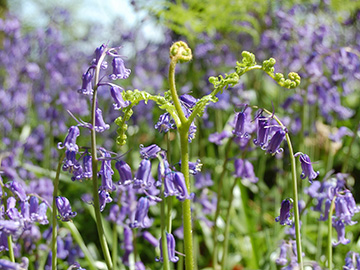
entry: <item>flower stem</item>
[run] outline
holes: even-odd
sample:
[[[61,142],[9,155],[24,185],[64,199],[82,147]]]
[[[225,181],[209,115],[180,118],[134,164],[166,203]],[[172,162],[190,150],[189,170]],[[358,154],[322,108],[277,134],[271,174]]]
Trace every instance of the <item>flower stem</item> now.
[[[229,151],[233,140],[230,138],[227,143],[225,147],[225,155],[223,163],[221,175],[220,175],[218,183],[217,192],[218,195],[217,202],[214,219],[213,236],[213,248],[212,261],[214,270],[218,269],[217,268],[218,259],[217,252],[217,220],[220,214],[220,207],[221,197],[223,186],[223,181],[225,174],[227,170],[226,168],[229,158]]]
[[[92,170],[93,192],[93,198],[94,202],[93,202],[95,214],[97,230],[99,239],[105,260],[108,270],[112,270],[112,262],[104,231],[102,223],[98,190],[98,176],[97,178],[98,170],[98,162],[97,153],[95,123],[96,106],[97,96],[97,92],[99,79],[99,75],[101,64],[105,56],[107,51],[105,50],[99,60],[95,70],[95,86],[93,90],[93,96],[91,110],[91,142],[92,164]]]
[[[223,245],[223,253],[221,265],[221,270],[225,270],[226,268],[226,262],[228,250],[229,235],[230,225],[230,220],[231,220],[230,216],[232,208],[232,204],[234,195],[234,190],[236,186],[238,178],[235,177],[234,180],[233,184],[231,188],[227,211],[226,218],[225,232],[224,235],[225,235]]]
[[[52,270],[56,270],[57,262],[57,218],[56,197],[58,196],[58,192],[59,178],[63,161],[65,157],[65,153],[63,153],[58,163],[56,174],[54,181],[53,197],[52,208],[53,212],[52,213],[52,239],[51,243],[52,259]]]
[[[9,253],[9,257],[11,262],[15,262],[14,252],[13,247],[12,239],[11,235],[8,235],[7,237],[8,247]]]
[[[112,256],[113,270],[117,270],[117,261],[118,253],[117,249],[118,245],[118,237],[117,226],[116,222],[114,222],[113,227],[113,231],[112,238],[113,236],[112,243],[113,241],[112,250]]]
[[[332,216],[334,209],[335,201],[336,197],[335,195],[333,199],[332,199],[329,211],[328,218],[328,239],[327,248],[328,248],[327,252],[328,258],[328,270],[332,270]]]
[[[169,261],[167,243],[166,230],[165,207],[165,203],[164,188],[164,184],[162,184],[161,189],[161,195],[162,199],[161,204],[161,235],[162,253],[161,255],[163,259],[163,270],[170,270],[170,265]]]
[[[299,202],[298,195],[297,180],[296,159],[295,159],[292,145],[289,134],[287,132],[286,134],[286,140],[288,145],[289,151],[289,155],[291,163],[291,170],[293,189],[294,211],[295,225],[295,229],[297,253],[297,257],[299,268],[300,270],[304,269],[302,257],[301,236],[300,229],[300,225]],[[265,109],[263,109],[267,114],[272,115],[273,118],[278,122],[281,127],[285,128],[285,127],[279,119],[271,112]]]
[[[194,268],[193,240],[192,231],[191,208],[191,202],[189,199],[185,199],[182,206],[183,208],[183,215],[184,237],[185,263],[185,270],[193,270]],[[190,195],[189,163],[188,130],[179,129],[181,144],[181,170],[184,176],[187,189]]]

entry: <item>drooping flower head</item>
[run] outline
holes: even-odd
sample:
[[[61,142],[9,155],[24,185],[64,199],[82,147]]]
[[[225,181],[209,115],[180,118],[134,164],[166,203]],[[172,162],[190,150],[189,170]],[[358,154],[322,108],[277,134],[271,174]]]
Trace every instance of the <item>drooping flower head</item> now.
[[[129,106],[130,102],[129,101],[125,101],[122,95],[122,93],[123,89],[121,87],[112,84],[110,90],[111,95],[115,103],[113,103],[113,106],[115,110],[119,110],[128,106]]]
[[[166,233],[166,237],[168,253],[169,260],[174,263],[178,261],[179,259],[175,254],[175,239],[173,235],[169,233]],[[163,250],[161,237],[159,241],[160,243],[160,258],[157,258],[156,261],[160,261],[163,262]]]
[[[319,175],[319,171],[315,172],[312,166],[311,160],[310,159],[308,155],[304,154],[299,152],[294,155],[296,158],[296,156],[300,156],[299,158],[301,165],[302,168],[301,179],[309,178],[308,179],[311,184],[315,178]]]
[[[155,129],[159,131],[161,133],[167,133],[170,129],[174,129],[175,127],[174,122],[171,118],[169,113],[165,113],[161,115],[160,115],[159,119],[155,126]]]
[[[287,132],[285,130],[281,129],[280,129],[276,131],[268,143],[266,147],[266,152],[270,154],[274,155],[278,153],[281,153],[283,150],[280,146],[282,142],[285,138]]]
[[[253,183],[255,183],[259,180],[258,179],[255,175],[253,165],[247,160],[240,159],[236,159],[234,162],[235,172],[235,177],[246,179]]]
[[[61,142],[58,143],[58,149],[63,149],[65,146],[67,150],[72,151],[78,152],[79,150],[79,148],[76,142],[77,137],[80,135],[80,131],[78,127],[76,126],[71,126],[68,131],[68,133],[64,141],[64,144]]]
[[[281,204],[280,214],[275,220],[276,222],[280,222],[281,225],[291,225],[292,223],[290,210],[291,210],[293,206],[292,199],[288,198],[284,200],[283,200]]]
[[[128,78],[131,72],[131,70],[126,68],[123,59],[120,57],[114,57],[112,61],[113,73],[114,74],[109,75],[109,77],[111,80],[124,79]]]
[[[66,221],[65,222],[72,220],[70,219],[74,217],[78,214],[77,213],[72,211],[71,206],[69,200],[65,197],[57,196],[56,199],[56,205],[59,212],[58,218],[62,221]]]

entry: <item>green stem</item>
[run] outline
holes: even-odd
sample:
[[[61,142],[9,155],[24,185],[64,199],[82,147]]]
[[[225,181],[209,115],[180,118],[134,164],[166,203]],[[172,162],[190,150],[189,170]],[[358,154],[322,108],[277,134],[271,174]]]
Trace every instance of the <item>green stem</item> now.
[[[231,220],[230,216],[232,208],[232,204],[234,195],[233,193],[237,183],[238,178],[234,178],[234,180],[233,184],[231,188],[227,211],[226,218],[225,231],[224,236],[225,234],[223,245],[223,253],[221,265],[221,270],[225,270],[227,268],[225,268],[227,256],[228,248],[229,237],[230,225],[230,220]]]
[[[57,168],[56,175],[54,181],[53,197],[52,208],[53,212],[52,213],[52,239],[51,243],[52,257],[52,270],[56,270],[57,262],[57,216],[56,197],[58,196],[58,192],[59,178],[63,161],[65,157],[65,153],[64,152],[60,158]]]
[[[250,219],[250,215],[249,211],[250,209],[249,205],[249,201],[246,187],[245,187],[241,181],[239,183],[241,198],[242,208],[244,213],[245,221],[247,228],[247,234],[250,238],[250,240],[252,248],[252,256],[251,260],[249,259],[251,262],[250,268],[259,269],[259,264],[258,266],[259,260],[257,250],[256,240],[254,237],[254,231],[255,227],[251,221]]]
[[[118,245],[118,237],[117,226],[116,222],[114,222],[113,227],[113,231],[112,238],[113,236],[112,243],[113,241],[112,250],[112,257],[113,269],[116,270],[117,270],[117,259],[118,253],[117,249]]]
[[[8,247],[9,253],[9,257],[11,262],[15,262],[14,252],[13,247],[12,239],[11,235],[8,235],[7,237]]]
[[[292,179],[294,207],[295,229],[297,252],[297,257],[298,261],[299,269],[302,270],[304,269],[302,255],[301,239],[300,226],[299,201],[298,194],[297,181],[297,177],[296,162],[292,145],[289,134],[287,132],[286,134],[286,139],[289,150],[289,156],[291,163],[291,171]],[[278,122],[281,127],[285,128],[285,127],[279,119],[271,112],[265,109],[263,109],[267,114],[272,115],[274,119]]]
[[[89,269],[93,270],[97,270],[97,268],[95,266],[95,262],[92,256],[84,242],[82,237],[76,226],[71,222],[65,222],[64,225],[66,227],[70,230],[71,234],[83,252],[86,260],[87,260]]]
[[[347,171],[348,167],[348,161],[349,161],[352,149],[352,145],[353,145],[355,141],[357,136],[358,136],[357,132],[360,126],[360,122],[359,124],[360,118],[360,112],[358,111],[357,123],[356,127],[353,131],[353,133],[350,144],[349,144],[347,153],[346,154],[344,161],[343,159],[343,164],[341,170],[342,173],[345,173]]]
[[[335,201],[336,197],[335,195],[333,199],[332,199],[329,211],[328,218],[328,241],[327,245],[328,249],[327,251],[328,255],[328,269],[331,270],[332,270],[332,216],[334,209]]]
[[[161,239],[162,249],[163,265],[163,270],[170,270],[170,264],[168,255],[167,240],[166,233],[166,229],[165,206],[164,186],[164,184],[162,184],[161,189],[161,195],[162,199],[161,204]]]
[[[166,229],[168,233],[171,233],[172,229],[172,214],[171,216],[172,210],[172,206],[173,198],[172,196],[168,196],[166,199],[167,209],[167,213],[166,220],[167,218],[166,225]],[[167,132],[165,135],[166,140],[167,144],[167,151],[166,151],[168,163],[171,164],[171,158],[170,160],[171,152],[171,147],[169,135],[170,132]]]
[[[193,240],[192,231],[191,208],[191,201],[186,198],[182,204],[183,210],[183,215],[184,237],[185,263],[185,270],[193,270],[194,268]],[[181,170],[184,176],[187,189],[190,195],[190,186],[189,167],[189,163],[188,130],[179,129],[180,136],[181,154]]]
[[[102,223],[99,198],[98,189],[98,176],[97,178],[98,170],[98,163],[96,142],[95,119],[96,111],[97,89],[98,89],[97,85],[99,81],[99,77],[100,67],[102,62],[105,57],[107,50],[105,50],[98,62],[97,66],[95,70],[95,86],[93,90],[93,95],[91,111],[91,126],[92,124],[91,133],[91,142],[92,164],[92,170],[93,192],[93,198],[94,202],[93,202],[95,214],[97,230],[99,239],[105,260],[108,270],[112,270],[112,262],[109,250],[105,236],[103,227]]]
[[[169,72],[169,79],[170,89],[173,101],[178,115],[182,124],[186,123],[187,122],[187,118],[186,118],[181,106],[181,104],[176,90],[175,77],[175,69],[177,62],[177,60],[176,59],[172,59],[170,63]]]
[[[220,214],[220,207],[221,197],[223,186],[223,180],[225,176],[227,169],[226,169],[229,158],[229,154],[232,142],[232,138],[229,138],[229,139],[225,147],[225,155],[223,163],[221,175],[220,174],[217,190],[218,197],[216,207],[214,219],[213,236],[213,248],[212,261],[214,270],[217,269],[218,260],[217,251],[217,220]]]

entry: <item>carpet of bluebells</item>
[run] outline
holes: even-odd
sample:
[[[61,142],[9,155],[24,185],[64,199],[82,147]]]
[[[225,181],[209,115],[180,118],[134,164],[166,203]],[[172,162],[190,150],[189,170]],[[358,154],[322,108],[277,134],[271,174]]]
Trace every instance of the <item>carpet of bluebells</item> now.
[[[275,1],[243,15],[244,10],[234,4],[233,10],[225,8],[211,23],[197,13],[211,14],[211,9],[191,1],[168,1],[161,13],[132,1],[134,12],[146,12],[162,26],[162,41],[149,41],[143,38],[143,20],[135,27],[127,29],[117,22],[111,35],[88,51],[84,50],[100,29],[91,27],[81,39],[71,40],[66,30],[71,24],[71,15],[65,10],[54,10],[56,19],[45,28],[28,28],[12,13],[4,14],[0,26],[0,269],[91,269],[149,270],[164,269],[190,270],[293,269],[360,269],[360,206],[355,202],[360,200],[360,142],[359,138],[360,106],[360,7],[339,14],[328,1],[282,6]],[[231,19],[238,12],[244,19]],[[232,20],[231,27],[221,23]],[[176,12],[185,16],[173,17]]]

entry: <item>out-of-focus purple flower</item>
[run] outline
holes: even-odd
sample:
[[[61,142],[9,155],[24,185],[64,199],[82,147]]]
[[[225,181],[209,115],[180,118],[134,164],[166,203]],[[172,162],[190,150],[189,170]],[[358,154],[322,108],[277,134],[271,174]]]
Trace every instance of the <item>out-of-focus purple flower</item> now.
[[[353,136],[353,132],[348,128],[344,126],[343,126],[338,129],[338,130],[335,134],[331,134],[329,135],[329,139],[335,142],[340,142],[343,137],[346,136]]]
[[[25,201],[27,200],[27,196],[26,195],[25,190],[21,184],[19,182],[15,181],[13,181],[6,183],[5,186],[12,191],[14,195],[16,195],[19,199],[21,201]]]
[[[123,89],[120,87],[116,85],[111,85],[110,92],[113,99],[115,103],[113,103],[113,105],[114,109],[119,110],[123,108],[126,108],[130,103],[129,101],[125,101],[122,95],[122,93]]]
[[[124,218],[125,220],[126,213],[120,209],[119,205],[115,204],[113,204],[110,208],[109,215],[106,219],[118,225],[122,225],[124,222]]]
[[[103,120],[102,112],[100,108],[96,108],[95,115],[95,128],[96,132],[102,132],[110,128],[110,125],[105,123],[104,118]]]
[[[38,208],[38,211],[36,217],[36,221],[43,225],[45,225],[49,223],[48,218],[47,220],[46,212],[48,207],[46,203],[45,202],[41,202]]]
[[[156,158],[158,153],[162,150],[158,145],[154,144],[148,146],[147,147],[141,146],[140,152],[141,158],[146,159]]]
[[[106,204],[112,202],[112,199],[109,193],[105,190],[101,189],[100,191],[99,189],[99,197],[100,209],[101,213],[105,208]]]
[[[115,163],[115,167],[118,171],[120,176],[120,180],[118,182],[119,185],[126,185],[130,183],[133,180],[132,175],[131,169],[130,167],[125,161],[121,160]]]
[[[305,179],[307,177],[310,183],[312,183],[315,178],[319,175],[319,171],[315,172],[312,166],[311,160],[307,154],[304,154],[299,152],[294,155],[295,157],[299,155],[300,157],[299,156],[300,163],[302,168],[301,179]]]
[[[276,260],[276,264],[280,265],[284,265],[288,262],[287,257],[287,250],[289,249],[289,245],[284,241],[283,240],[280,246],[280,252],[279,256]]]
[[[213,184],[213,179],[212,181],[210,172],[206,172],[205,174],[203,173],[199,173],[195,175],[195,185],[194,183],[195,188],[199,189],[203,189],[205,187],[212,186]]]
[[[313,181],[311,185],[303,191],[311,197],[314,198],[318,197],[319,193],[319,190],[321,186],[321,182],[317,181]]]
[[[199,172],[201,172],[201,169],[203,164],[202,164],[200,159],[199,159],[195,162],[188,162],[189,166],[189,173],[193,175],[195,175]],[[180,159],[179,165],[181,166],[181,161]]]
[[[259,116],[258,118],[257,116],[257,139],[254,139],[254,144],[258,146],[263,147],[267,144],[268,140],[268,132],[269,130],[267,126],[268,126],[268,120],[267,118],[263,116]]]
[[[28,269],[29,260],[28,259],[24,257],[23,259],[22,257],[22,263],[19,264],[19,263],[12,262],[4,259],[0,259],[0,269],[9,270],[24,270]]]
[[[234,162],[235,172],[235,177],[236,177],[249,180],[250,182],[255,183],[259,180],[258,179],[255,175],[253,165],[247,160],[240,159],[236,159]]]
[[[144,266],[143,262],[139,261],[135,263],[135,270],[146,270],[145,265]]]
[[[113,73],[114,74],[109,75],[109,77],[111,80],[124,79],[128,78],[131,72],[131,70],[126,68],[124,62],[122,58],[118,57],[114,57],[112,61]]]
[[[21,219],[21,215],[17,208],[16,207],[16,201],[15,197],[9,197],[7,200],[7,207],[6,214],[10,220],[17,220]]]
[[[67,150],[72,151],[78,152],[79,150],[79,148],[76,142],[77,137],[80,135],[80,131],[78,127],[76,126],[71,126],[68,131],[68,133],[65,139],[64,144],[61,142],[58,143],[58,149],[63,149],[65,146]]]
[[[331,200],[327,199],[326,198],[325,205],[325,209],[324,214],[325,215],[321,214],[320,219],[321,221],[325,221],[328,220],[330,207],[331,205]]]
[[[150,232],[146,231],[145,230],[142,234],[143,238],[147,241],[154,247],[155,247],[155,248],[159,246],[159,240],[153,236]]]
[[[75,264],[70,265],[68,269],[66,270],[87,270],[84,268],[82,268],[78,262],[73,263]]]
[[[173,235],[168,233],[166,233],[166,235],[168,254],[169,260],[174,263],[178,261],[179,259],[175,254],[175,239]],[[163,262],[163,250],[161,238],[160,237],[159,243],[160,241],[160,258],[158,259],[155,260]]]
[[[279,153],[280,153],[284,150],[281,148],[280,149],[280,145],[285,138],[287,132],[281,129],[279,130],[277,130],[270,140],[267,146],[266,147],[266,152],[273,155]]]
[[[276,222],[280,222],[281,225],[291,225],[292,223],[290,210],[291,210],[293,206],[292,203],[291,199],[288,198],[288,199],[283,200],[281,204],[280,215],[276,218],[275,219]]]
[[[57,238],[57,255],[60,259],[65,260],[68,255],[68,250],[65,249],[64,243],[63,239],[59,236]]]
[[[341,219],[337,220],[333,220],[333,226],[336,230],[338,235],[338,242],[333,243],[333,246],[336,246],[340,244],[346,245],[346,244],[350,243],[350,240],[345,238],[345,224],[343,223]]]
[[[141,162],[137,172],[134,179],[134,183],[133,186],[134,188],[149,187],[151,186],[151,183],[149,182],[150,178],[151,168],[151,164],[150,160],[146,159],[143,159]]]
[[[124,229],[124,244],[123,248],[125,251],[122,259],[124,264],[127,265],[129,265],[129,256],[132,252],[134,250],[133,243],[133,233],[131,229],[129,227],[125,226]]]
[[[148,216],[147,216],[150,205],[149,200],[147,197],[141,197],[138,202],[136,208],[135,216],[134,218],[134,222],[130,224],[130,227],[133,228],[141,227],[142,228],[147,228],[151,225]]]
[[[83,94],[86,95],[91,95],[93,94],[92,83],[91,83],[93,76],[92,69],[88,69],[82,76],[82,85],[81,89],[78,90],[78,92]]]
[[[101,186],[100,188],[109,192],[112,191],[114,191],[116,188],[113,183],[112,178],[112,174],[113,176],[114,172],[111,167],[111,163],[110,160],[103,159],[102,162],[101,170],[99,171],[99,175],[101,175]]]
[[[346,199],[342,196],[341,195],[335,198],[335,211],[337,218],[343,220],[346,225],[352,225],[358,223],[351,220],[351,219],[354,213],[353,209],[352,208],[350,212],[348,201],[347,203]]]
[[[66,222],[72,220],[70,219],[74,217],[78,214],[77,213],[72,211],[70,203],[66,197],[57,196],[56,199],[56,205],[59,212],[59,214],[57,217],[62,221]]]
[[[220,133],[217,132],[209,135],[208,140],[211,142],[216,144],[217,145],[222,145],[225,138],[228,138],[232,135],[227,131],[225,130]]]
[[[165,113],[161,115],[160,115],[159,119],[155,126],[155,129],[159,131],[161,133],[167,133],[170,129],[174,129],[174,122],[171,118],[169,113]]]

